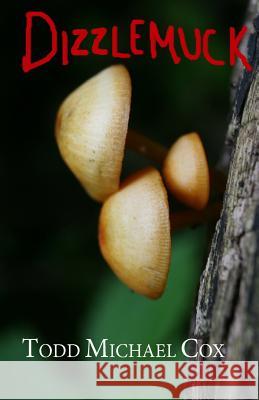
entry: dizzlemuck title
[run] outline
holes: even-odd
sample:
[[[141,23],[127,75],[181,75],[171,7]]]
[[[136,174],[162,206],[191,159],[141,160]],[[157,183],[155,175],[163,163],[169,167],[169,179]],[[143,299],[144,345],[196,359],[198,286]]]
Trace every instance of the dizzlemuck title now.
[[[237,31],[235,27],[229,27],[227,45],[228,51],[227,56],[221,58],[214,55],[212,49],[213,38],[217,35],[217,31],[211,28],[203,31],[198,28],[193,29],[194,46],[189,46],[186,33],[182,27],[169,26],[160,28],[155,21],[146,21],[142,19],[133,19],[127,27],[123,27],[123,34],[129,38],[127,49],[121,49],[120,36],[121,29],[116,25],[110,27],[76,28],[69,31],[58,28],[54,20],[47,14],[41,11],[30,11],[26,13],[25,40],[25,52],[22,58],[22,70],[27,72],[44,65],[57,58],[63,66],[68,65],[74,57],[102,56],[111,56],[117,60],[145,56],[154,60],[161,56],[162,51],[170,55],[173,64],[180,64],[182,60],[186,59],[193,62],[203,58],[211,65],[219,67],[227,65],[233,66],[238,58],[248,71],[253,70],[245,54],[240,50],[239,46],[247,31],[246,25]],[[44,23],[44,29],[48,31],[46,35],[46,44],[43,55],[35,55],[33,49],[37,49],[37,43],[33,39],[33,34]]]

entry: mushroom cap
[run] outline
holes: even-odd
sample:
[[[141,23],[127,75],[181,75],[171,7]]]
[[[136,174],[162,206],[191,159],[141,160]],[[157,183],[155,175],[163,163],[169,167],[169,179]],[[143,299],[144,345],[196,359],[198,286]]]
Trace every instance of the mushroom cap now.
[[[60,152],[65,162],[80,182],[89,195],[98,201],[102,202],[110,195],[118,190],[124,152],[130,110],[131,94],[131,81],[127,69],[121,65],[115,65],[105,69],[87,81],[70,94],[63,102],[58,112],[56,122],[56,138]]]
[[[171,250],[169,211],[167,193],[159,173],[155,168],[147,168],[133,175],[125,181],[119,191],[108,198],[102,207],[99,222],[99,244],[104,258],[117,276],[122,281],[131,289],[138,293],[154,299],[159,297],[163,293],[166,283],[169,269]]]
[[[163,174],[168,188],[179,201],[195,209],[200,210],[207,206],[209,197],[210,187],[210,183],[208,163],[203,145],[199,135],[196,133],[190,133],[182,136],[172,145],[164,161],[163,170]]]

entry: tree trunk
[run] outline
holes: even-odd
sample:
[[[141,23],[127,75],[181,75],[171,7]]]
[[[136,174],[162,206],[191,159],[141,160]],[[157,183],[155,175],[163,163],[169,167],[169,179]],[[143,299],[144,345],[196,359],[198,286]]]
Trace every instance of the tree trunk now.
[[[235,98],[231,120],[227,134],[225,147],[221,164],[225,167],[229,164],[228,180],[221,215],[216,227],[206,267],[201,278],[197,307],[193,322],[192,336],[198,338],[201,343],[224,343],[226,359],[231,360],[259,360],[259,228],[259,66],[259,0],[251,0],[247,15],[247,24],[251,34],[245,42],[248,58],[254,69],[250,74],[238,65],[235,70],[232,94],[232,98]]]

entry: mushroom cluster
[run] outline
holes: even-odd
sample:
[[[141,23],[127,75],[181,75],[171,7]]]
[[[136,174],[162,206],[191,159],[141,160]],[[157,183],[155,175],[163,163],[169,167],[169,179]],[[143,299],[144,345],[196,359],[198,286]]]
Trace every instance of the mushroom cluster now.
[[[102,71],[87,81],[68,96],[62,104],[57,114],[55,131],[57,143],[64,161],[90,196],[103,204],[101,209],[99,223],[99,244],[103,257],[120,280],[137,293],[153,298],[159,298],[165,289],[169,269],[171,253],[171,232],[173,219],[170,215],[166,187],[176,199],[195,210],[192,214],[196,222],[204,218],[203,211],[207,205],[210,191],[210,181],[208,163],[200,137],[196,132],[181,136],[167,152],[162,146],[128,129],[131,100],[131,80],[127,69],[121,65],[114,65]],[[120,179],[125,149],[126,145],[162,163],[162,177],[158,169],[150,167],[134,174],[121,183]]]

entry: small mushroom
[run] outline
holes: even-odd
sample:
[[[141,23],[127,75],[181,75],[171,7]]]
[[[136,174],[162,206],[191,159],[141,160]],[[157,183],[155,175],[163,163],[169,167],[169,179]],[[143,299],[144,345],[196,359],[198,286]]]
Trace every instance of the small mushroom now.
[[[163,165],[163,173],[165,181],[169,189],[176,198],[183,203],[197,210],[205,208],[208,202],[210,189],[210,181],[208,164],[205,152],[200,138],[197,133],[190,133],[182,136],[175,142],[169,150]]]
[[[135,174],[126,180],[122,185],[119,191],[109,197],[102,207],[99,222],[99,243],[103,256],[116,275],[131,289],[138,293],[154,299],[159,297],[163,293],[167,279],[170,261],[171,247],[170,228],[169,209],[167,195],[161,176],[157,170],[150,167]]]
[[[68,166],[80,182],[89,195],[98,201],[102,202],[119,188],[120,177],[130,110],[131,94],[131,82],[127,69],[120,64],[107,68],[87,81],[68,96],[62,104],[58,112],[56,122],[56,138],[61,155]]]

